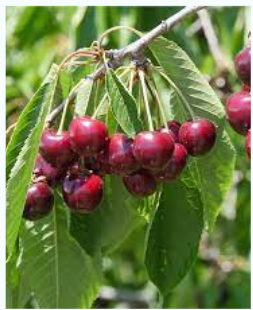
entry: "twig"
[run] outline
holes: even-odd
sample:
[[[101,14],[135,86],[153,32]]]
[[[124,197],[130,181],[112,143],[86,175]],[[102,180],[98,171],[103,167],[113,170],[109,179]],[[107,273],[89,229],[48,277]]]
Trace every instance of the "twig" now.
[[[122,63],[123,59],[127,57],[137,58],[142,54],[144,49],[158,37],[171,29],[183,19],[187,16],[206,7],[204,6],[190,6],[184,8],[175,14],[164,21],[159,25],[149,32],[144,35],[139,39],[132,43],[118,50],[112,50],[107,52],[107,56],[109,59],[106,64],[104,64],[90,75],[86,77],[91,79],[96,80],[105,74],[107,67],[114,69],[118,68]],[[51,124],[62,110],[67,102],[72,102],[75,98],[78,92],[76,91],[72,93],[70,98],[65,100],[54,110],[51,113],[48,117],[47,123]]]
[[[214,59],[218,69],[221,72],[226,71],[230,69],[230,67],[223,53],[220,48],[218,40],[209,14],[207,10],[204,10],[197,12],[203,30],[208,43],[209,49]]]

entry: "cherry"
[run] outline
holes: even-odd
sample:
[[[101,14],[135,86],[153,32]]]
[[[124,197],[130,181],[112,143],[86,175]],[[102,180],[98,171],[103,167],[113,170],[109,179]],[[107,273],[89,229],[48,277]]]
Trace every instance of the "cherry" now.
[[[245,144],[246,152],[249,158],[251,158],[251,131],[250,129],[246,137]]]
[[[242,87],[242,91],[246,92],[251,93],[251,85],[243,84]]]
[[[138,134],[135,138],[133,145],[133,153],[140,165],[144,168],[155,171],[164,169],[168,163],[172,155],[174,148],[174,144],[173,139],[170,134],[165,132],[151,131],[145,131],[147,132],[142,132]]]
[[[235,58],[235,68],[239,78],[246,84],[249,85],[251,84],[251,48],[247,47],[248,48],[245,48],[238,53]]]
[[[40,144],[40,152],[43,157],[47,162],[56,167],[62,168],[68,166],[76,160],[77,155],[71,150],[70,143],[69,134],[65,131],[58,135],[53,129],[48,129],[43,132]]]
[[[104,175],[108,174],[112,174],[113,173],[113,169],[110,164],[109,162],[109,158],[108,147],[110,139],[109,139],[106,144],[105,150],[101,153],[98,155],[97,159],[99,163],[100,167],[100,173],[102,173]]]
[[[237,132],[242,135],[246,135],[248,131],[251,127],[251,98],[250,93],[246,92],[236,92],[229,97],[226,103],[226,111],[228,120],[232,128]]]
[[[198,156],[203,155],[210,151],[214,145],[216,138],[216,131],[215,127],[209,120],[205,119],[198,119],[200,120],[188,121],[182,124],[179,133],[179,139],[180,143],[184,145],[190,155],[194,156]]]
[[[37,176],[43,176],[45,177],[47,182],[50,186],[54,186],[61,180],[64,175],[66,171],[65,169],[62,169],[54,167],[46,161],[45,161],[43,157],[39,154],[40,155],[37,155],[36,161],[33,173]]]
[[[155,192],[156,188],[156,182],[154,177],[144,171],[139,171],[133,174],[123,176],[123,181],[126,188],[129,192],[131,194],[134,196],[141,198],[151,195]]]
[[[87,213],[93,211],[100,203],[102,199],[103,189],[103,182],[100,176],[94,174],[88,175],[81,175],[77,176],[72,174],[66,176],[63,182],[62,189],[64,199],[69,208],[80,213]]]
[[[157,181],[169,181],[178,178],[181,173],[186,165],[187,161],[187,151],[185,147],[181,144],[179,143],[175,143],[175,147],[171,158],[168,164],[163,171],[157,173],[155,176]]]
[[[90,118],[92,117],[79,117],[75,119],[71,122],[69,130],[70,138],[71,145],[73,150],[81,156],[96,155],[102,151],[105,147],[107,136],[107,130],[106,126],[103,122]]]
[[[115,172],[121,173],[125,173],[129,174],[135,171],[140,168],[138,163],[133,155],[132,150],[133,139],[129,138],[125,135],[120,133],[118,133],[111,136],[108,148],[109,163]]]
[[[179,142],[178,134],[180,129],[181,123],[180,123],[176,121],[172,120],[173,121],[168,121],[167,123],[169,131],[169,132],[174,140],[175,144],[177,142]],[[161,131],[162,132],[167,132],[166,128],[162,128]]]
[[[51,210],[53,208],[54,198],[52,191],[48,185],[45,181],[39,181],[39,182],[32,184],[29,188],[27,194],[25,206],[23,212],[23,217],[28,220],[33,221],[38,220],[42,218],[48,214]]]

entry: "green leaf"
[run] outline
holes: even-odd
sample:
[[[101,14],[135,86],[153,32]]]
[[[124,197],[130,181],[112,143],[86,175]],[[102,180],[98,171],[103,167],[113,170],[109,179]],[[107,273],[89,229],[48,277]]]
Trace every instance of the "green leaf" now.
[[[120,244],[132,231],[140,222],[141,218],[137,211],[138,207],[143,204],[143,201],[133,197],[125,189],[121,179],[116,176],[108,176],[105,178],[104,191],[104,198],[99,207],[93,213],[85,215],[71,214],[71,233],[88,253],[93,255],[95,253],[101,251],[107,251],[111,250]]]
[[[150,279],[156,285],[163,295],[168,294],[184,277],[193,263],[197,254],[200,239],[203,226],[203,217],[202,204],[199,192],[195,187],[187,187],[182,181],[177,181],[165,186],[161,196],[160,203],[154,217],[150,230],[147,242],[147,246],[145,262]]]
[[[150,48],[159,64],[165,73],[171,81],[172,85],[182,100],[182,103],[188,115],[191,116],[190,111],[195,115],[209,119],[218,125],[223,120],[225,113],[223,106],[215,93],[206,80],[186,53],[175,43],[164,38],[160,37],[155,42],[151,44]]]
[[[98,293],[99,285],[99,277],[92,260],[85,252],[68,232],[67,213],[62,207],[63,203],[61,196],[55,190],[55,197],[56,199],[54,208],[51,214],[44,219],[36,222],[25,222],[21,231],[21,240],[22,252],[21,257],[20,272],[25,275],[26,279],[35,295],[37,301],[40,308],[53,309],[60,309],[62,308],[73,309],[87,308],[91,306]]]
[[[9,178],[7,185],[6,196],[7,207],[6,216],[6,226],[7,248],[10,256],[11,255],[18,233],[27,191],[29,185],[31,180],[32,171],[38,150],[40,138],[43,130],[46,118],[50,110],[54,94],[57,78],[55,65],[53,66],[45,81],[28,104],[22,113],[16,126],[10,142],[8,144],[6,157],[7,175]]]
[[[110,98],[112,110],[117,121],[124,132],[129,136],[133,138],[138,132],[142,130],[142,126],[141,122],[138,117],[136,101],[133,97],[128,91],[120,80],[112,70],[108,70],[106,77],[106,85],[108,94]]]
[[[233,146],[224,128],[225,120],[225,114],[223,106],[215,93],[191,60],[185,52],[173,42],[161,38],[151,45],[151,49],[167,76],[174,91],[171,97],[171,104],[173,113],[180,122],[190,117],[201,118],[206,118],[217,124],[217,140],[215,145],[211,152],[204,156],[197,158],[192,158],[192,173],[195,178],[201,193],[204,206],[204,216],[206,228],[212,229],[221,206],[222,202],[226,196],[232,181],[235,162],[235,154]]]
[[[76,99],[75,110],[75,114],[78,116],[84,116],[86,113],[86,111],[90,102],[92,98],[92,93],[94,82],[92,78],[86,77],[88,78],[83,79],[82,83],[78,91]]]

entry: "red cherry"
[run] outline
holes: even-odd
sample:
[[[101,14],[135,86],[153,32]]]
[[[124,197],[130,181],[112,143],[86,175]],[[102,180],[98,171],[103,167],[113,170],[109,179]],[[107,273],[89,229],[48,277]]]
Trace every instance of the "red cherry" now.
[[[106,144],[105,150],[101,153],[99,154],[97,158],[100,166],[100,172],[102,175],[111,174],[113,173],[113,169],[110,164],[109,161],[109,155],[108,151],[109,139]]]
[[[238,53],[235,58],[235,68],[238,76],[245,84],[250,85],[251,83],[251,49],[252,48],[248,47],[246,48],[245,48]]]
[[[138,134],[135,138],[133,145],[133,153],[140,165],[144,168],[155,171],[164,169],[168,163],[172,155],[174,148],[174,143],[173,139],[170,134],[164,132],[152,131],[145,131],[147,132],[142,132]]]
[[[123,181],[126,188],[129,192],[131,194],[134,196],[141,198],[151,195],[156,191],[156,182],[154,177],[150,175],[143,171],[139,171],[131,175],[127,175],[123,176]]]
[[[215,127],[209,120],[205,119],[199,119],[201,120],[188,121],[182,124],[179,133],[179,137],[180,143],[184,145],[190,155],[195,156],[199,156],[205,154],[211,150],[214,145],[216,138],[216,131]]]
[[[171,158],[168,164],[163,171],[159,172],[155,175],[156,179],[156,180],[164,182],[165,181],[170,181],[175,179],[179,177],[187,163],[187,151],[185,147],[181,144],[177,143],[175,143],[175,147]]]
[[[133,139],[129,138],[126,135],[118,133],[110,137],[110,140],[108,148],[109,163],[114,171],[119,173],[123,173],[129,174],[133,172],[138,170],[140,167],[135,158],[133,155],[132,150]]]
[[[246,137],[245,144],[246,152],[249,158],[251,158],[251,131],[250,129]]]
[[[66,171],[66,169],[62,169],[54,167],[46,161],[44,159],[41,155],[37,155],[36,161],[33,173],[37,176],[45,176],[47,183],[51,186],[55,186],[63,177]]]
[[[175,144],[177,142],[179,142],[179,140],[178,136],[181,124],[182,123],[180,123],[176,121],[172,120],[173,121],[168,121],[167,123],[169,131],[169,132],[174,140]],[[167,132],[166,128],[162,128],[161,131],[162,132]]]
[[[251,93],[251,85],[243,84],[242,87],[242,92],[246,92]]]
[[[28,190],[26,200],[25,206],[23,212],[23,217],[28,220],[33,221],[38,220],[49,214],[53,207],[54,201],[54,197],[52,191],[46,182],[42,181],[32,184]]]
[[[103,182],[100,176],[93,174],[84,176],[81,175],[77,176],[67,175],[64,179],[62,188],[64,200],[69,208],[80,213],[87,213],[93,211],[100,203],[102,199],[103,189]]]
[[[96,155],[101,152],[105,148],[107,137],[107,130],[106,126],[103,122],[93,119],[89,117],[78,117],[71,122],[69,130],[70,138],[71,145],[73,150],[81,156]]]
[[[248,131],[251,127],[251,98],[250,93],[246,92],[237,92],[233,94],[227,99],[226,106],[226,112],[228,120],[232,128],[237,132],[242,135],[246,135]]]
[[[65,131],[58,135],[53,129],[48,129],[43,132],[40,144],[40,152],[44,159],[53,166],[61,168],[65,168],[71,164],[75,161],[77,156],[72,150],[70,146],[70,141],[68,132]]]

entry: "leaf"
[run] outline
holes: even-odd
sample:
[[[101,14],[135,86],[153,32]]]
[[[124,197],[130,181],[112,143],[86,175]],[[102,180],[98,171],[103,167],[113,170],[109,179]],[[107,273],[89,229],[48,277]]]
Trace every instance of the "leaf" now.
[[[171,81],[180,97],[183,98],[182,103],[189,116],[191,110],[194,115],[195,115],[209,119],[218,125],[224,119],[225,113],[223,106],[217,96],[204,77],[199,71],[187,54],[175,43],[164,38],[161,37],[155,40],[156,41],[149,46],[159,64]]]
[[[78,116],[84,116],[86,113],[86,111],[90,102],[92,98],[92,93],[94,82],[91,78],[88,77],[84,79],[78,91],[76,99],[75,110],[75,114]]]
[[[148,273],[151,280],[158,288],[164,296],[176,286],[184,277],[193,263],[197,254],[200,239],[203,226],[203,219],[202,204],[199,192],[195,187],[188,187],[180,181],[177,181],[165,186],[161,196],[160,203],[154,217],[150,230],[147,242],[146,256],[145,260]]]
[[[224,128],[225,118],[224,108],[215,93],[184,51],[174,43],[161,38],[151,45],[151,49],[157,60],[172,83],[172,87],[175,91],[171,97],[171,104],[174,114],[178,120],[182,121],[188,118],[190,113],[192,117],[200,117],[209,119],[217,125],[217,140],[213,150],[204,156],[197,158],[192,158],[192,173],[195,178],[201,193],[204,206],[204,216],[206,228],[212,229],[221,206],[222,202],[226,196],[232,181],[235,162],[235,154],[233,146]]]
[[[11,255],[18,233],[27,191],[29,185],[31,180],[32,171],[38,150],[40,138],[43,130],[46,118],[50,110],[54,94],[57,78],[55,65],[53,66],[45,81],[28,104],[22,113],[16,126],[10,142],[8,144],[6,157],[7,173],[6,173],[9,178],[7,185],[6,196],[7,211],[6,212],[6,228],[7,248],[10,256]]]
[[[21,231],[21,241],[22,251],[21,257],[20,272],[25,275],[26,279],[35,295],[37,301],[40,308],[53,309],[78,309],[91,307],[93,301],[96,297],[98,293],[99,283],[98,275],[92,260],[79,245],[69,233],[66,212],[62,207],[63,203],[61,196],[55,190],[55,197],[56,199],[54,208],[51,214],[45,218],[36,222],[25,222]]]
[[[106,86],[108,94],[110,98],[112,110],[117,121],[123,130],[128,136],[133,138],[138,132],[142,130],[142,126],[141,122],[138,117],[136,101],[128,91],[120,80],[112,70],[108,70],[106,76]]]
[[[88,253],[93,255],[95,253],[101,250],[106,252],[119,245],[132,231],[136,226],[140,223],[141,219],[137,211],[138,206],[142,204],[142,201],[130,195],[125,189],[121,179],[116,176],[105,177],[104,192],[104,197],[102,203],[93,213],[85,215],[71,214],[71,233]]]

